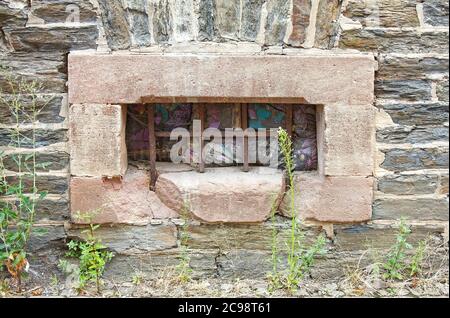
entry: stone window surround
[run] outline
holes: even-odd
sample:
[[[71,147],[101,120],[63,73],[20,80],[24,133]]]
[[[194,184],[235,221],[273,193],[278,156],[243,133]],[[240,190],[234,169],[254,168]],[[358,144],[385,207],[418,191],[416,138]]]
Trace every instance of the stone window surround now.
[[[71,115],[80,107],[84,109],[101,105],[117,106],[112,124],[116,123],[117,133],[109,139],[115,152],[95,152],[95,161],[102,163],[102,169],[96,169],[96,165],[85,153],[90,148],[88,138],[76,145],[76,136],[71,133],[71,171],[73,178],[92,177],[109,177],[124,176],[126,169],[126,150],[124,146],[124,114],[120,104],[149,102],[162,103],[185,102],[209,103],[232,102],[317,104],[319,168],[316,173],[298,172],[296,182],[299,188],[296,205],[302,217],[323,222],[348,223],[368,221],[372,214],[375,137],[374,79],[375,61],[371,54],[327,51],[286,56],[223,54],[153,54],[74,52],[69,55],[69,102],[71,106]],[[71,131],[76,131],[75,116],[71,116]]]

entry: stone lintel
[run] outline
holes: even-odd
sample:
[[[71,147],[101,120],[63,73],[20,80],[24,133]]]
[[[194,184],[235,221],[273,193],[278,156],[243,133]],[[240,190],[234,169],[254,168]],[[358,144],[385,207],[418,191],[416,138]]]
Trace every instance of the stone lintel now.
[[[341,103],[351,105],[372,104],[374,99],[374,80],[375,62],[373,56],[365,54],[340,54],[302,55],[288,56],[189,54],[172,55],[152,54],[101,54],[93,53],[73,53],[69,55],[69,100],[70,104],[95,103],[103,104],[114,103],[141,103],[144,96],[145,101],[161,102],[188,101],[204,102],[209,101],[237,101],[256,99],[271,102],[289,101],[294,103],[327,104]]]

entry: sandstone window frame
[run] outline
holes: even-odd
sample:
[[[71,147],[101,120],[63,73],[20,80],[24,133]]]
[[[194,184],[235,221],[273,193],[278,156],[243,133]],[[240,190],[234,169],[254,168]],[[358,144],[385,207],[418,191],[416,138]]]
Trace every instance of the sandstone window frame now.
[[[78,52],[69,53],[68,61],[70,114],[85,109],[82,118],[70,117],[71,172],[72,177],[108,177],[123,176],[126,172],[126,157],[119,155],[124,139],[120,126],[121,117],[119,109],[113,105],[133,104],[150,103],[247,103],[302,104],[317,105],[318,150],[319,154],[318,171],[314,174],[297,173],[296,182],[301,189],[296,202],[304,217],[323,222],[343,223],[369,221],[372,215],[375,165],[375,123],[374,90],[376,63],[373,54],[340,51],[306,52],[299,49],[298,53],[286,55],[252,55],[228,53],[214,54],[185,53],[181,54],[154,54]],[[116,129],[107,136],[118,150],[113,153],[97,151],[96,158],[86,156],[89,149],[97,150],[83,135],[77,135],[82,120],[97,121],[89,112],[90,107],[114,109]],[[88,169],[93,161],[106,163],[107,169]]]
[[[147,124],[149,131],[149,155],[150,177],[151,183],[150,188],[154,191],[158,175],[156,166],[157,160],[157,153],[156,146],[158,138],[165,138],[170,137],[170,132],[162,131],[157,131],[155,127],[155,122],[156,104],[143,103],[147,110]],[[248,115],[249,103],[232,103],[238,110],[237,114],[240,118],[238,127],[232,127],[242,129],[244,132],[249,126],[249,119]],[[199,119],[201,124],[200,149],[203,149],[205,141],[203,137],[203,133],[207,119],[207,110],[209,103],[197,103],[191,105],[198,109]],[[293,119],[294,106],[300,106],[302,105],[290,104],[281,104],[285,109],[285,123],[283,128],[285,128],[289,136],[293,136],[294,117]],[[250,172],[249,153],[249,147],[248,136],[244,135],[242,172]],[[197,170],[200,174],[205,172],[205,161],[201,152],[200,155],[200,162]],[[145,102],[145,98],[141,99]]]

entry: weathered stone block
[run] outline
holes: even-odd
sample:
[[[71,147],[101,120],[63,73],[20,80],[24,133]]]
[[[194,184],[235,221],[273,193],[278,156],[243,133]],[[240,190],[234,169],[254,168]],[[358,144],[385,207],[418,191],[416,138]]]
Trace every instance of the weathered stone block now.
[[[165,272],[168,278],[171,274],[176,275],[176,266],[180,264],[179,256],[182,251],[173,249],[172,250],[160,251],[131,255],[123,255],[117,254],[108,265],[107,269],[105,272],[105,278],[113,278],[114,281],[121,280],[128,282],[136,275],[137,269],[141,274],[144,273],[147,278],[154,279],[154,278],[161,279],[161,274]],[[214,250],[205,250],[205,251],[189,253],[190,263],[190,267],[192,270],[191,277],[194,279],[201,279],[217,277],[217,270],[216,259],[218,256],[218,252]],[[135,264],[139,264],[139,268],[136,268]]]
[[[310,25],[311,5],[311,0],[293,0],[293,10],[291,18],[292,20],[292,30],[291,34],[289,38],[289,44],[295,46],[299,47],[305,42],[306,38],[306,33]]]
[[[79,19],[79,22],[84,23],[97,23],[97,14],[93,6],[91,1],[81,0],[40,0],[31,2],[30,12],[34,18],[42,19],[42,24],[55,23],[73,23],[78,21],[73,19],[73,15],[76,14]]]
[[[231,39],[238,40],[239,36],[240,27],[241,5],[241,0],[215,0],[216,6],[217,16],[216,18],[217,28],[220,33],[220,36],[227,39]]]
[[[320,0],[318,10],[316,21],[315,47],[325,49],[331,49],[334,45],[334,39],[336,35],[337,37],[338,26],[337,22],[340,14],[340,10],[342,1],[336,0]]]
[[[449,155],[448,148],[424,148],[402,149],[393,148],[395,149],[382,150],[385,154],[385,160],[382,165],[382,168],[393,171],[404,171],[426,169],[443,169],[448,168],[449,162]]]
[[[18,99],[22,106],[26,114],[31,114],[32,110],[34,106],[41,111],[35,117],[41,123],[61,123],[66,119],[62,115],[64,112],[65,107],[64,98],[62,95],[41,95],[34,99],[30,96],[24,95]],[[0,101],[0,122],[4,124],[12,124],[16,121],[10,109],[11,103],[13,97],[10,95],[4,95],[1,97],[5,100]],[[23,116],[23,114],[19,114],[19,121],[25,124],[30,122],[29,116]]]
[[[377,133],[377,142],[398,144],[405,143],[409,143],[413,144],[418,143],[427,143],[435,141],[448,141],[449,137],[449,129],[443,126],[441,127],[431,127],[423,126],[425,127],[405,126],[392,126],[381,129]]]
[[[35,217],[34,219],[36,224],[47,224],[50,222],[59,222],[68,221],[70,217],[69,208],[69,203],[66,197],[62,196],[49,196],[44,199],[36,201],[35,210]],[[0,208],[6,205],[14,205],[18,207],[20,204],[18,200],[2,197],[0,201]]]
[[[30,238],[29,245],[30,251],[35,252],[44,249],[52,248],[52,244],[60,244],[62,245],[66,237],[64,226],[60,225],[55,226],[39,226],[34,229],[32,233]]]
[[[27,20],[27,16],[25,10],[20,8],[21,7],[16,7],[4,1],[3,1],[1,2],[0,3],[0,26],[4,26],[9,25],[7,26],[21,27],[25,26]]]
[[[141,1],[127,0],[129,1],[125,1],[126,5],[126,15],[128,19],[129,26],[131,37],[131,41],[134,46],[142,47],[143,46],[149,46],[151,43],[151,38],[149,22],[149,17],[146,8],[147,2]]]
[[[161,251],[178,247],[177,246],[177,230],[175,225],[171,224],[165,224],[161,225],[133,226],[103,226],[96,230],[96,235],[102,242],[106,246],[115,253],[122,255],[133,255],[146,253],[156,251]],[[83,228],[77,228],[75,227],[68,230],[67,234],[69,238],[77,238],[86,239],[86,234]]]
[[[217,13],[216,4],[214,0],[199,0],[199,14],[198,19],[199,31],[199,35],[198,39],[201,41],[212,41],[218,37],[218,31],[216,25]]]
[[[18,76],[23,80],[29,82],[35,81],[38,87],[38,93],[49,93],[53,94],[58,93],[65,93],[66,89],[65,85],[67,80],[66,71],[65,54],[56,52],[37,53],[33,52],[28,53],[20,52],[15,53],[0,54],[0,65],[9,68],[12,74]],[[12,93],[11,87],[4,76],[0,76],[0,88],[2,92],[8,94]]]
[[[69,203],[68,199],[64,196],[58,197],[51,197],[49,196],[43,200],[38,202],[36,208],[36,216],[35,220],[39,223],[44,223],[51,221],[70,221]]]
[[[278,234],[278,242],[280,250],[284,249],[291,236],[291,220],[283,217],[275,216],[275,223],[271,220],[264,223],[256,224],[200,224],[196,225],[188,224],[189,239],[187,243],[188,247],[193,250],[199,250],[216,249],[225,252],[236,250],[256,250],[268,252],[272,250],[272,237],[267,233],[271,233],[275,228]],[[311,231],[311,228],[302,228],[304,231],[304,244],[312,244],[317,237],[319,231],[318,227]]]
[[[276,200],[280,200],[285,190],[283,172],[269,168],[254,168],[251,172],[243,174],[240,168],[214,168],[202,174],[194,171],[160,174],[156,186],[156,192],[158,196],[165,205],[181,214],[187,207],[194,217],[209,223],[256,223],[266,221],[270,216],[273,204]]]
[[[421,126],[426,125],[441,125],[449,121],[449,106],[445,103],[436,103],[416,103],[412,104],[406,103],[379,103],[377,106],[384,109],[391,117],[394,122],[395,123],[403,125],[412,125],[410,126],[419,125]]]
[[[127,157],[125,139],[126,108],[119,105],[71,105],[69,114],[70,126],[69,132],[70,138],[71,168],[71,174],[75,176],[113,177],[118,176],[123,176],[127,168]]]
[[[448,31],[443,30],[435,31],[424,31],[424,32],[395,29],[367,28],[363,29],[344,31],[340,39],[339,46],[341,48],[356,49],[362,51],[375,51],[383,53],[391,52],[404,53],[438,53],[447,54],[448,50]]]
[[[429,25],[436,26],[449,26],[449,2],[445,0],[425,0],[423,4],[424,22]]]
[[[250,250],[233,250],[228,253],[219,255],[216,260],[218,269],[218,274],[224,278],[232,278],[234,279],[250,277],[254,278],[259,277],[267,277],[267,275],[271,270],[273,266],[271,262],[270,254],[269,252],[265,252]]]
[[[393,175],[388,175],[384,176],[378,180],[378,190],[384,193],[390,194],[403,195],[426,194],[432,194],[436,192],[439,180],[438,175],[400,175],[397,174]]]
[[[172,24],[172,30],[173,32],[172,37],[174,42],[188,42],[196,40],[198,29],[196,18],[197,18],[196,14],[197,2],[196,0],[171,0]]]
[[[369,224],[367,225],[353,225],[349,226],[343,225],[339,226],[335,226],[335,240],[337,251],[366,251],[369,249],[388,250],[395,244],[398,233],[398,228],[384,225]],[[443,227],[431,226],[411,226],[412,233],[408,239],[408,242],[415,245],[421,241],[429,238],[430,234],[439,234],[443,232]]]
[[[372,213],[373,190],[374,182],[373,178],[369,177],[325,177],[312,174],[302,174],[295,177],[296,192],[295,201],[295,209],[299,216],[306,219],[310,219],[323,222],[350,223],[362,222],[370,220]],[[290,212],[290,198],[288,193],[282,206],[282,213],[289,216]]]
[[[69,163],[69,154],[65,152],[59,151],[47,150],[49,151],[36,152],[36,172],[43,172],[56,171],[68,169]],[[4,165],[7,170],[15,171],[15,172],[19,171],[19,166],[14,157],[17,159],[18,154],[10,154],[5,156],[4,161]],[[21,171],[28,171],[26,167],[32,167],[33,162],[33,158],[29,156],[32,153],[29,151],[20,153],[22,157],[21,164],[22,162]]]
[[[56,130],[36,129],[35,128],[33,137],[33,130],[29,129],[20,130],[21,138],[20,136],[20,147],[25,148],[33,148],[33,143],[36,148],[43,147],[58,143],[67,142],[67,130],[61,129]],[[17,142],[17,137],[11,129],[0,128],[0,146],[8,146],[17,147],[19,146],[19,142]]]
[[[7,36],[11,45],[15,51],[26,52],[41,52],[64,51],[77,50],[96,49],[97,47],[98,29],[96,25],[83,25],[78,28],[70,28],[62,27],[46,28],[36,27],[16,28],[12,29],[8,27],[3,29]]]
[[[437,96],[440,101],[447,102],[448,104],[449,100],[449,82],[448,77],[446,80],[438,82],[436,90],[437,90]]]
[[[384,99],[395,99],[418,100],[431,100],[432,96],[432,86],[430,81],[424,80],[377,80],[375,86],[375,91],[377,98]]]
[[[262,7],[266,0],[243,0],[242,11],[242,16],[240,36],[242,40],[252,41],[256,41],[260,28],[262,11]]]
[[[390,220],[397,220],[404,217],[410,220],[424,220],[445,221],[449,221],[449,203],[447,198],[417,198],[412,197],[408,198],[389,198],[379,199],[375,201],[374,206],[373,218],[377,220],[389,219]]]
[[[126,18],[126,13],[120,1],[99,0],[100,10],[101,8],[102,19],[109,48],[113,50],[128,49],[131,45],[130,32],[128,22]]]
[[[69,102],[74,104],[89,103],[140,103],[143,96],[153,96],[158,100],[172,101],[179,99],[195,101],[204,100],[214,101],[221,100],[251,99],[263,100],[290,99],[298,102],[303,100],[311,104],[322,104],[339,103],[353,105],[373,104],[374,70],[375,65],[372,55],[337,54],[282,56],[235,56],[205,55],[197,56],[185,55],[181,56],[169,55],[141,55],[123,54],[111,55],[79,53],[69,55]],[[162,79],[154,82],[155,78]]]
[[[282,0],[270,0],[266,2],[267,4],[267,18],[265,28],[265,45],[273,45],[282,44],[286,35],[287,29],[290,22],[290,1]]]
[[[445,193],[448,197],[449,191],[449,176],[448,174],[444,174],[440,176],[440,180],[439,193],[445,195]]]
[[[351,107],[344,105],[324,106],[324,113],[319,126],[326,127],[323,131],[323,156],[321,165],[325,175],[330,176],[369,176],[373,174],[374,166],[374,157],[375,129],[375,108],[370,105],[364,106],[355,106]],[[348,131],[352,131],[352,138],[348,138]]]
[[[401,56],[390,54],[384,54],[379,56],[379,68],[376,75],[378,80],[391,80],[408,79],[412,80],[425,79],[434,76],[448,73],[449,65],[449,61],[448,56]]]
[[[46,192],[50,194],[64,194],[68,191],[69,178],[68,176],[50,175],[44,174],[40,174],[36,176],[36,186],[39,192]],[[33,178],[30,176],[25,176],[22,180],[25,193],[33,193]],[[8,183],[13,185],[17,185],[19,181],[17,176],[8,176],[7,179]]]
[[[170,9],[170,5],[169,0],[163,0],[159,1],[154,1],[150,4],[153,15],[153,37],[157,43],[166,43],[170,41],[173,32],[172,23],[173,23]]]
[[[344,14],[347,17],[359,22],[364,26],[373,27],[419,27],[419,20],[416,8],[417,4],[416,0],[381,0],[376,1],[366,0],[350,0],[347,5]]]
[[[169,218],[178,216],[175,212],[164,206],[154,192],[150,192],[149,176],[148,172],[135,169],[130,169],[122,180],[120,179],[85,178],[72,177],[70,190],[71,198],[71,207],[72,219],[74,223],[84,223],[86,222],[77,218],[78,213],[87,213],[95,211],[95,217],[93,221],[98,224],[105,224],[109,223],[118,224],[145,224],[150,222],[152,218]]]

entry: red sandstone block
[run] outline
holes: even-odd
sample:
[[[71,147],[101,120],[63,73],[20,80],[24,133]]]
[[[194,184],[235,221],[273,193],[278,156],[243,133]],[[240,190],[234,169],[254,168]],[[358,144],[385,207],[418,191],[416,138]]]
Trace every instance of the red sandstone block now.
[[[81,220],[78,220],[76,216],[79,213],[86,213],[95,211],[98,213],[92,222],[99,224],[113,223],[116,224],[145,224],[154,218],[161,219],[166,218],[177,217],[176,213],[163,205],[155,193],[149,190],[149,177],[147,171],[132,169],[127,172],[124,178],[105,179],[97,177],[92,178],[88,177],[72,177],[70,187],[71,211],[73,223],[85,223]]]
[[[372,216],[373,191],[374,179],[371,177],[325,177],[309,173],[302,173],[296,177],[296,185],[295,208],[298,215],[302,218],[324,222],[341,223],[353,223],[369,221]],[[289,207],[290,197],[286,196],[282,208],[283,215],[290,215]]]
[[[125,140],[126,108],[119,105],[107,105],[94,104],[90,105],[71,105],[69,113],[69,135],[71,160],[70,162],[71,174],[75,176],[111,177],[124,175],[127,168],[127,154]]]
[[[341,103],[351,105],[372,104],[374,97],[374,78],[375,64],[373,56],[368,54],[338,54],[329,52],[316,55],[275,56],[216,55],[212,54],[198,55],[156,55],[73,53],[69,55],[69,100],[70,104],[95,103],[103,104],[112,103],[140,103],[143,96],[152,97],[157,101],[189,100],[194,101],[242,100],[251,101],[264,100],[268,101],[287,100],[298,103],[329,104]]]
[[[375,108],[371,105],[325,105],[322,117],[319,123],[319,142],[322,146],[321,162],[322,174],[329,176],[372,176],[374,172],[375,160],[375,131]]]

